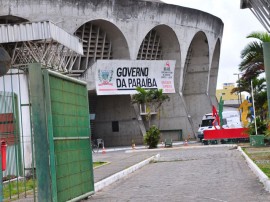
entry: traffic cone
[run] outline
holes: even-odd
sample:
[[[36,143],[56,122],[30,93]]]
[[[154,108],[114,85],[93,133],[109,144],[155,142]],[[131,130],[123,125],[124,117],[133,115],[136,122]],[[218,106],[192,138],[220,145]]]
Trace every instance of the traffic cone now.
[[[106,152],[105,147],[103,145],[102,154],[105,154]]]
[[[188,146],[188,144],[187,140],[185,140],[184,145],[187,146]]]

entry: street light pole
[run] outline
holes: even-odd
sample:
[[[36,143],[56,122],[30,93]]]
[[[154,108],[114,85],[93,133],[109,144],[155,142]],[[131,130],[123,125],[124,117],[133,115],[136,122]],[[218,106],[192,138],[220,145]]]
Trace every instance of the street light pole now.
[[[252,80],[251,79],[251,87],[252,101],[253,108],[254,112],[254,116],[255,130],[256,136],[257,134],[257,130],[256,117],[256,113],[254,101],[253,85]]]
[[[240,93],[238,94],[238,103],[240,107],[240,104],[242,104],[242,95],[241,95],[241,90]],[[233,75],[237,75],[238,76],[238,89],[240,89],[240,76],[242,73],[235,73]],[[239,100],[241,101],[239,102]],[[240,94],[240,96],[239,95]],[[240,98],[239,98],[240,97]]]

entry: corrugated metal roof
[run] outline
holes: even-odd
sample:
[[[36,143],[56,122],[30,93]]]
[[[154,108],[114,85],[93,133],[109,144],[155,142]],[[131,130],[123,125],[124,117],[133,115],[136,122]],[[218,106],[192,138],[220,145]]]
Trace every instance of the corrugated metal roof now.
[[[22,42],[24,41],[47,40],[53,40],[65,46],[71,50],[74,51],[79,54],[83,55],[83,49],[81,40],[75,36],[72,35],[57,26],[53,23],[49,21],[42,21],[38,22],[31,22],[16,24],[1,24],[0,27],[0,43]]]

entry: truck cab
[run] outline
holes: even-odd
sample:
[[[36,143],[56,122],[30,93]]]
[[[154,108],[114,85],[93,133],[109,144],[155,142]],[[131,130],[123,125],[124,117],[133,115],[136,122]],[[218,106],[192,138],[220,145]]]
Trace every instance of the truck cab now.
[[[213,118],[212,113],[207,113],[209,114],[206,114],[203,116],[201,124],[200,123],[199,128],[197,134],[197,138],[201,139],[200,140],[201,142],[204,137],[203,132],[203,131],[207,129],[211,129],[215,128],[213,126],[214,116]]]

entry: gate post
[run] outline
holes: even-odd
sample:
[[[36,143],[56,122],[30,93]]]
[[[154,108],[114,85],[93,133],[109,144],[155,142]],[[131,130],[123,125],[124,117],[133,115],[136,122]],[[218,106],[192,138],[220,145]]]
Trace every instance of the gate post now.
[[[1,182],[0,187],[0,201],[3,201],[3,197],[4,199],[3,194],[3,171],[0,169],[0,184]],[[2,168],[2,154],[0,154],[0,168],[1,168]]]
[[[269,58],[270,54],[270,42],[264,42],[263,45],[264,61],[265,72],[266,76],[267,92],[268,108],[268,120],[270,117],[270,56]]]
[[[52,201],[51,178],[50,174],[49,159],[49,146],[47,133],[46,114],[45,102],[44,87],[42,71],[41,69],[42,65],[38,63],[34,63],[29,65],[29,80],[30,96],[32,116],[32,122],[34,141],[34,152],[35,158],[36,172],[38,188],[38,201],[43,202]]]

